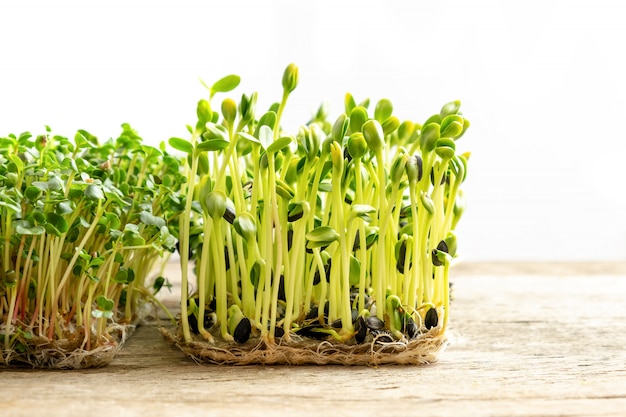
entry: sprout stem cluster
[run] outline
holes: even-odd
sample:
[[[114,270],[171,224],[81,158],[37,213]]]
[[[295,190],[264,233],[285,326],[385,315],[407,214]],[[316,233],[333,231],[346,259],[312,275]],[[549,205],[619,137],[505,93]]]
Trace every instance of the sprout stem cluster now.
[[[48,132],[35,138],[28,133],[0,138],[0,347],[3,362],[10,362],[13,355],[28,352],[30,341],[35,338],[52,342],[83,335],[76,348],[87,351],[115,342],[109,330],[111,324],[136,322],[141,303],[155,299],[154,294],[166,281],[162,278],[157,279],[152,290],[146,287],[146,279],[159,258],[175,250],[176,239],[170,232],[168,220],[183,211],[175,191],[186,180],[180,172],[180,161],[165,152],[165,146],[159,149],[146,145],[129,125],[124,124],[120,137],[103,143],[85,130],[78,131],[73,140]]]
[[[185,204],[178,226],[183,284],[181,298],[181,326],[183,340],[192,341],[195,334],[213,344],[219,341],[242,343],[258,336],[268,345],[300,338],[331,339],[350,344],[378,337],[390,341],[410,340],[435,327],[444,333],[449,319],[449,269],[456,255],[457,243],[454,231],[465,206],[460,186],[465,178],[468,154],[457,153],[457,143],[470,125],[461,113],[459,101],[450,102],[423,123],[401,121],[394,115],[391,101],[382,98],[371,110],[368,99],[359,104],[347,93],[344,112],[331,123],[325,106],[294,135],[283,130],[280,123],[288,100],[299,82],[298,68],[291,63],[284,71],[282,99],[264,112],[257,112],[257,93],[242,96],[238,103],[227,97],[218,109],[213,101],[216,94],[229,92],[238,86],[240,77],[230,74],[209,87],[209,99],[198,102],[196,125],[189,127],[191,139],[171,138],[168,144],[184,154],[186,182],[179,197]]]

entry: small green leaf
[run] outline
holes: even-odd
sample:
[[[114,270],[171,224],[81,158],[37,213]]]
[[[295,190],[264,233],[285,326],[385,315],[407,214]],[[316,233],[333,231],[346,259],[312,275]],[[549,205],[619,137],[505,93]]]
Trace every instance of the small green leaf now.
[[[15,154],[9,154],[8,156],[10,160],[14,163],[17,169],[17,172],[19,172],[23,171],[24,168],[24,164],[20,157]]]
[[[120,268],[120,269],[115,275],[113,279],[114,282],[120,284],[126,284],[128,281],[128,272],[125,268]]]
[[[154,216],[153,214],[146,211],[142,211],[140,214],[140,218],[141,222],[147,225],[152,225],[156,226],[160,228],[166,225],[166,221],[162,218],[157,216]]]
[[[337,143],[342,144],[350,123],[350,121],[346,114],[341,114],[337,119],[334,124],[332,130],[331,135],[334,141],[339,142]]]
[[[390,117],[393,111],[393,106],[390,100],[386,99],[380,99],[376,105],[375,109],[374,118],[382,124],[386,120]]]
[[[282,84],[283,88],[286,93],[291,93],[297,87],[299,79],[299,69],[295,64],[291,63],[286,68],[283,74],[282,80]]]
[[[420,140],[420,145],[423,150],[427,152],[431,151],[435,148],[437,140],[440,138],[440,124],[432,122],[432,123],[426,124],[422,130]]]
[[[440,118],[444,118],[449,115],[458,113],[460,109],[461,103],[459,100],[456,100],[445,104],[442,108],[440,112]]]
[[[45,233],[45,227],[40,225],[28,227],[25,225],[17,223],[16,228],[16,233],[20,235],[40,235],[44,233]]]
[[[349,282],[351,286],[356,286],[359,284],[360,280],[360,275],[361,263],[355,256],[351,255],[350,256]]]
[[[87,199],[92,200],[104,200],[105,196],[103,192],[102,187],[95,184],[89,184],[85,190],[84,195]]]
[[[171,147],[179,151],[191,154],[193,153],[193,148],[192,144],[188,141],[184,139],[175,137],[171,137],[168,142]]]
[[[372,218],[369,215],[376,212],[376,208],[370,205],[362,204],[355,204],[351,206],[351,215],[355,217],[360,218],[367,222],[371,222]]]
[[[205,128],[206,126],[207,131],[203,134],[203,138],[208,139],[217,139],[228,140],[228,133],[227,129],[223,126],[212,122],[207,122]]]
[[[454,114],[446,117],[442,120],[441,125],[441,137],[450,137],[455,138],[463,132],[464,126],[463,118],[458,115]]]
[[[237,75],[227,75],[214,83],[209,90],[213,93],[221,92],[222,93],[231,91],[237,87],[240,83],[240,77]]]
[[[392,133],[398,129],[400,125],[400,122],[398,118],[394,116],[391,116],[385,120],[382,124],[382,127],[384,135],[388,135]]]
[[[272,129],[268,126],[266,125],[262,125],[259,129],[259,141],[263,149],[267,151],[270,145],[272,144],[273,140],[273,133]]]
[[[361,132],[363,124],[368,120],[368,115],[367,110],[364,106],[355,107],[351,110],[350,117],[350,129],[352,133]]]
[[[104,311],[112,311],[115,305],[114,301],[102,295],[101,295],[96,298],[96,303],[99,309],[103,310]]]
[[[227,202],[227,196],[222,191],[214,190],[207,194],[206,201],[206,205],[208,214],[215,220],[222,218],[226,210]]]
[[[239,137],[246,140],[256,144],[260,144],[260,141],[254,136],[248,133],[242,132],[238,132],[238,137]]]
[[[55,212],[60,215],[70,214],[74,211],[73,209],[70,201],[62,201],[57,204]]]
[[[228,98],[223,100],[221,108],[223,117],[226,122],[230,125],[233,124],[237,115],[237,105],[234,100]]]
[[[201,152],[213,151],[217,151],[225,149],[229,146],[229,142],[225,140],[221,139],[210,139],[200,143],[196,147],[197,150]]]
[[[441,158],[446,160],[452,158],[455,152],[455,142],[451,139],[443,137],[439,139],[436,143],[435,151]]]
[[[69,228],[69,225],[66,219],[61,216],[53,212],[50,212],[46,214],[47,225],[51,225],[62,234],[67,232]]]
[[[325,246],[339,239],[339,235],[332,227],[328,226],[319,226],[306,234],[307,244],[308,248],[313,248]]]
[[[237,233],[249,241],[253,240],[256,234],[257,230],[256,223],[252,215],[248,212],[241,212],[234,220],[233,225]]]
[[[293,142],[293,138],[291,137],[286,136],[278,139],[269,145],[266,150],[269,153],[275,153],[280,151],[287,147]]]
[[[26,188],[24,192],[25,197],[29,199],[31,201],[35,201],[41,196],[42,190],[38,187],[31,185]]]
[[[259,120],[255,130],[254,135],[255,137],[259,138],[260,130],[262,126],[267,126],[271,128],[272,129],[274,129],[276,122],[277,118],[277,114],[273,111],[269,111],[263,115]]]
[[[384,133],[380,124],[377,120],[371,119],[364,123],[362,127],[363,134],[366,141],[370,149],[376,153],[381,152],[383,148],[384,140]],[[382,161],[378,162],[382,164]]]
[[[276,183],[276,193],[283,198],[290,200],[294,198],[295,194],[295,192],[292,187],[287,184],[283,181],[277,178]]]
[[[356,106],[356,103],[352,94],[348,93],[346,93],[344,100],[345,113],[349,115]]]

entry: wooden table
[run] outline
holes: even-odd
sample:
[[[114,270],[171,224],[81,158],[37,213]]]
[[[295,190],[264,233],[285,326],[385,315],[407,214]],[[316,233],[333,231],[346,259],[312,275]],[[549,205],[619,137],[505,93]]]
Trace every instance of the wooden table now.
[[[254,366],[238,367],[198,365],[163,340],[156,327],[146,325],[139,328],[115,361],[107,368],[76,371],[0,370],[0,416],[134,416],[138,415],[197,416],[221,415],[236,416],[290,415],[295,416],[604,416],[626,416],[626,264],[520,264],[461,264],[453,272],[454,292],[450,344],[437,363],[428,366],[342,367],[270,367]]]

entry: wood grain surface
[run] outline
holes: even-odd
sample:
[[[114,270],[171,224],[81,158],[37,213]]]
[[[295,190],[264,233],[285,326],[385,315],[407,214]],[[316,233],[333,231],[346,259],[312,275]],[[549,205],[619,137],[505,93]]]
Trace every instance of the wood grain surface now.
[[[154,325],[141,326],[111,365],[105,368],[76,371],[48,371],[25,369],[0,369],[0,416],[213,416],[266,416],[270,415],[319,416],[626,416],[626,277],[623,264],[546,264],[542,274],[538,264],[475,264],[457,268],[453,273],[454,291],[449,345],[437,363],[425,366],[327,367],[248,366],[240,367],[198,365],[165,342]]]

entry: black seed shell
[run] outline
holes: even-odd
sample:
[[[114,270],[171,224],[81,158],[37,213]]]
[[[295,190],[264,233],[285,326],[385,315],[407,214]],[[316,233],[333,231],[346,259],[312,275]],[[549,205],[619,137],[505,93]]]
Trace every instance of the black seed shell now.
[[[370,316],[365,319],[365,323],[367,327],[371,330],[380,330],[384,329],[385,325],[384,321],[375,316]]]
[[[250,336],[251,332],[251,325],[250,321],[247,317],[243,317],[236,327],[234,332],[233,337],[236,342],[241,344],[247,342]]]
[[[426,328],[430,330],[438,325],[438,314],[436,309],[434,308],[430,308],[426,314],[424,321],[424,324]]]

